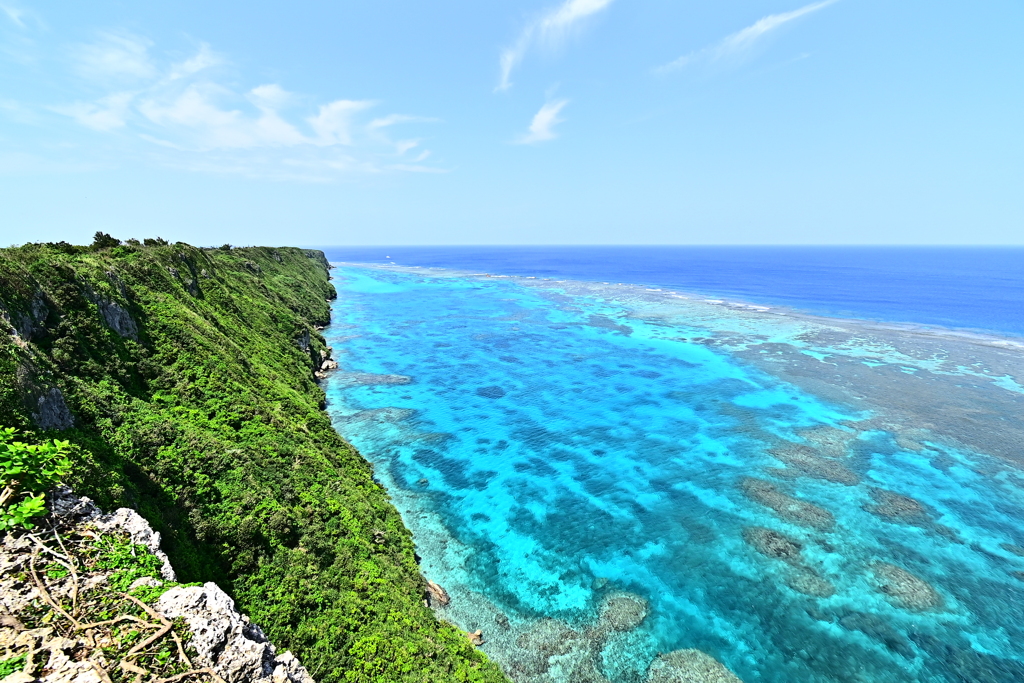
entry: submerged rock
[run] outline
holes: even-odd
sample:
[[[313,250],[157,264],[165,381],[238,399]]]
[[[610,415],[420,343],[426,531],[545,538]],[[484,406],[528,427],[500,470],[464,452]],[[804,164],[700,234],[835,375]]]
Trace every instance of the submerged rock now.
[[[499,386],[489,386],[476,389],[476,394],[482,397],[494,399],[502,398],[506,395],[506,391]]]
[[[922,611],[940,608],[944,603],[942,596],[926,581],[897,566],[879,561],[871,567],[876,579],[879,590],[893,599],[896,604],[909,610]]]
[[[740,679],[726,667],[714,658],[700,650],[694,649],[684,649],[661,655],[652,663],[648,676],[647,683],[743,683]]]
[[[869,487],[869,493],[875,501],[875,505],[866,505],[865,509],[875,515],[895,521],[913,524],[928,523],[930,519],[924,506],[914,498],[876,487]]]
[[[847,630],[858,631],[883,644],[890,650],[908,658],[914,657],[913,649],[905,637],[885,619],[873,614],[849,611],[839,618],[838,622],[841,627]]]
[[[599,617],[596,629],[600,631],[626,631],[634,629],[641,624],[648,614],[648,602],[641,597],[632,593],[620,592],[609,595],[603,600],[599,610]]]
[[[339,382],[345,385],[352,386],[387,385],[403,385],[412,383],[412,379],[408,376],[393,374],[383,374],[348,372],[344,372],[335,374],[335,381]]]
[[[1024,557],[1024,547],[1019,546],[1014,544],[1002,543],[999,547],[1018,556]]]
[[[778,532],[762,527],[748,527],[743,530],[743,537],[746,542],[763,555],[775,559],[779,559],[791,564],[799,564],[801,558],[802,544]]]
[[[787,584],[793,589],[801,593],[814,597],[830,597],[836,592],[836,588],[832,583],[818,575],[816,572],[808,568],[801,567],[792,571],[788,576],[786,580]]]
[[[837,460],[819,455],[814,449],[798,444],[788,444],[772,449],[768,452],[774,457],[807,476],[849,486],[857,485],[861,477]]]
[[[850,442],[856,438],[856,432],[846,430],[830,426],[824,425],[807,430],[800,431],[800,435],[816,449],[821,454],[830,457],[841,457],[846,456]]]
[[[583,635],[562,621],[551,619],[542,619],[517,639],[517,646],[525,650],[542,656],[546,658],[567,653]]]
[[[836,521],[831,512],[814,504],[795,498],[784,493],[772,483],[763,480],[751,478],[744,478],[741,483],[741,487],[745,495],[751,500],[772,509],[781,517],[796,524],[826,531],[833,529]]]

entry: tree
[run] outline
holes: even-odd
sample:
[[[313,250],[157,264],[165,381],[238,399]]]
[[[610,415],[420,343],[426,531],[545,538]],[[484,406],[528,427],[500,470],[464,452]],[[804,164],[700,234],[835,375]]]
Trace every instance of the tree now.
[[[97,231],[94,236],[94,239],[91,248],[95,250],[105,249],[115,247],[120,245],[121,241],[101,231]]]

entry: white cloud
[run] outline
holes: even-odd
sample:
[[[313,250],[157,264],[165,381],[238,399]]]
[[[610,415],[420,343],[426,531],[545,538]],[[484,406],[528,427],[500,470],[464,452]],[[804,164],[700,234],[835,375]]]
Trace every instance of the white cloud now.
[[[157,74],[157,70],[150,58],[149,53],[151,42],[145,39],[127,34],[104,33],[99,42],[87,45],[79,45],[74,51],[77,72],[85,78],[101,82],[131,80],[146,80],[154,78]]]
[[[324,145],[333,145],[337,144],[348,145],[352,144],[352,138],[351,134],[353,118],[355,114],[371,107],[375,103],[368,101],[346,100],[339,100],[320,106],[318,114],[307,119],[317,137],[317,144]]]
[[[522,60],[533,43],[540,42],[549,46],[556,45],[562,41],[569,32],[583,20],[599,12],[609,6],[614,0],[566,0],[562,4],[545,12],[541,17],[526,27],[512,46],[504,50],[500,57],[500,82],[495,90],[505,90],[511,86],[510,76],[513,70]]]
[[[683,56],[654,70],[663,73],[674,71],[701,60],[716,61],[741,55],[751,49],[762,36],[793,20],[821,9],[837,2],[837,0],[822,0],[802,7],[793,11],[766,16],[748,27],[728,36],[718,43],[702,50]]]
[[[79,102],[68,105],[52,108],[52,110],[72,117],[80,124],[89,128],[100,131],[109,131],[124,126],[129,105],[135,94],[128,92],[121,92],[106,96],[93,103]]]
[[[232,92],[212,84],[192,84],[171,100],[145,99],[138,104],[138,111],[151,122],[179,135],[196,147],[204,150],[230,148],[242,149],[299,145],[311,142],[297,128],[283,119],[276,111],[276,105],[287,99],[288,93],[276,85],[259,86],[247,94],[260,114],[255,118],[238,109],[223,109],[216,101],[231,98]]]
[[[555,125],[563,121],[559,116],[560,111],[568,104],[567,98],[544,104],[533,118],[527,133],[515,141],[519,144],[533,144],[554,139],[558,137],[553,129]]]
[[[374,119],[368,124],[368,128],[373,129],[383,128],[402,123],[421,122],[436,122],[437,119],[405,115],[393,114],[385,117]]]
[[[186,77],[222,63],[222,59],[210,49],[206,43],[200,45],[199,49],[194,56],[182,62],[172,66],[168,75],[168,80],[175,80]]]
[[[228,62],[203,43],[188,60],[173,62],[161,58],[147,39],[125,34],[106,33],[94,44],[75,48],[75,71],[84,78],[87,89],[107,88],[108,94],[93,100],[48,108],[94,130],[128,137],[145,143],[151,156],[162,164],[183,169],[233,173],[279,179],[326,180],[325,173],[400,170],[394,161],[418,155],[405,170],[426,170],[412,167],[427,158],[430,150],[420,150],[420,139],[394,140],[387,134],[393,125],[436,120],[400,114],[382,115],[367,121],[369,110],[377,105],[373,101],[338,99],[312,108],[308,98],[290,93],[277,83],[264,83],[243,92],[220,76]],[[232,72],[231,83],[239,77]]]

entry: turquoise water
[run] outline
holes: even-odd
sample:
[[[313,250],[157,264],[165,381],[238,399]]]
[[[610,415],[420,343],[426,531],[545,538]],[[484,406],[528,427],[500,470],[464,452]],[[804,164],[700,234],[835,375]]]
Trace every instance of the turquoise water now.
[[[1024,481],[1013,464],[973,448],[970,432],[886,414],[886,401],[902,404],[892,382],[930,382],[928,390],[943,396],[966,384],[1008,406],[1018,406],[1024,374],[1012,375],[1015,351],[974,362],[913,352],[860,330],[843,337],[821,322],[636,287],[475,276],[410,269],[346,267],[333,271],[340,294],[327,335],[342,369],[325,380],[331,414],[340,432],[370,460],[414,533],[424,575],[446,587],[453,601],[441,614],[466,630],[483,630],[484,647],[518,681],[643,681],[658,654],[695,647],[718,659],[744,681],[1024,681],[1024,582],[1013,572],[1024,572]],[[611,630],[598,624],[602,604],[618,595],[646,608],[641,623]],[[810,391],[823,378],[843,391]],[[565,647],[554,648],[544,635],[558,631]]]

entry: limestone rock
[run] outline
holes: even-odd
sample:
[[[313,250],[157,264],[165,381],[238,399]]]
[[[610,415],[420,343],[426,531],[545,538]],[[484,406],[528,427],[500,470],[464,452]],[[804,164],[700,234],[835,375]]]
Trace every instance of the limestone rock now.
[[[33,421],[40,429],[49,430],[53,429],[62,430],[71,428],[74,423],[74,419],[64,399],[62,392],[57,387],[51,387],[39,396],[31,416]]]
[[[193,634],[191,644],[197,651],[196,663],[210,667],[229,683],[313,683],[312,677],[289,651],[277,656],[275,647],[268,642],[261,629],[236,610],[233,600],[212,582],[200,586],[171,588],[158,601],[155,608],[169,619],[183,617]]]
[[[443,587],[436,583],[428,580],[427,585],[426,595],[428,602],[431,606],[447,606],[450,602],[450,597]]]
[[[96,302],[99,312],[107,327],[113,330],[123,337],[138,341],[138,329],[137,325],[125,308],[116,302],[100,298]]]

